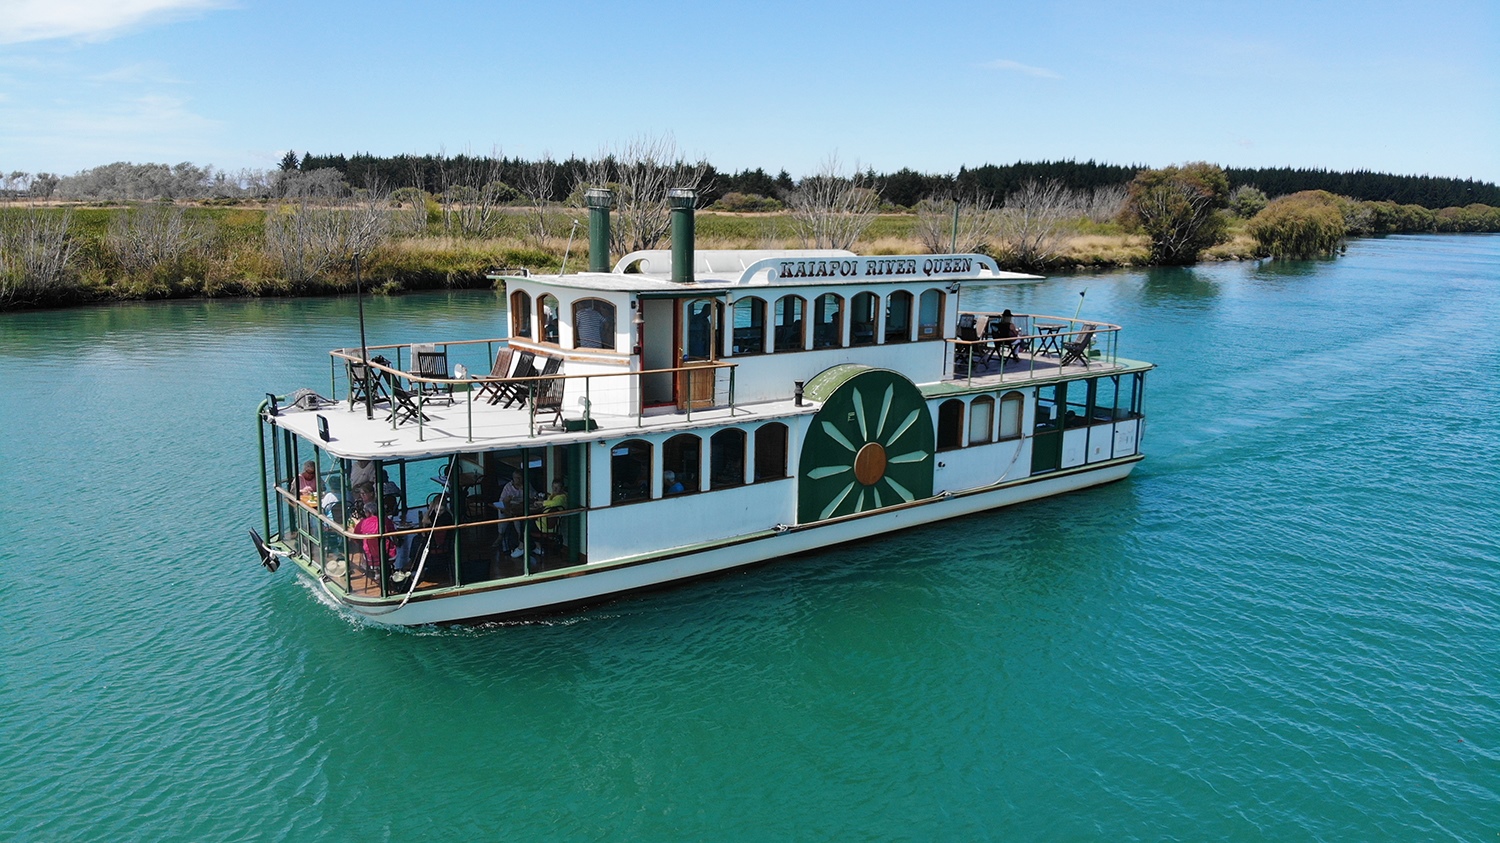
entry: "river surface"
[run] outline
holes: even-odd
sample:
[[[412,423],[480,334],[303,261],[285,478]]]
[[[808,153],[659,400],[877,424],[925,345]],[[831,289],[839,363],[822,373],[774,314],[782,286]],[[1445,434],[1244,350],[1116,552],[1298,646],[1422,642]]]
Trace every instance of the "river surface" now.
[[[353,299],[142,304],[0,316],[0,489],[0,840],[1019,840],[1497,840],[1500,818],[1500,235],[1359,240],[1337,261],[1218,265],[1058,278],[1029,288],[966,288],[964,307],[1072,314],[1086,288],[1082,314],[1123,324],[1121,354],[1160,365],[1146,383],[1146,461],[1122,483],[821,552],[539,623],[395,632],[365,625],[328,607],[286,566],[273,576],[257,565],[245,529],[260,524],[254,408],[265,392],[328,386],[328,348],[358,344]],[[371,343],[500,335],[500,296],[466,292],[367,300]]]

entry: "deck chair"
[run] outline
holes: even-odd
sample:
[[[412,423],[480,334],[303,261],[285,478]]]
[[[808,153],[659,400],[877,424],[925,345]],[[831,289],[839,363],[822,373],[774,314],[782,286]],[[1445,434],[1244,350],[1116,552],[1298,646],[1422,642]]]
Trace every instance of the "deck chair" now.
[[[1066,341],[1062,343],[1063,354],[1059,366],[1064,367],[1074,363],[1081,363],[1085,368],[1089,368],[1089,362],[1088,352],[1091,345],[1093,336],[1098,326],[1093,324],[1086,324],[1082,332],[1077,335],[1073,341]]]
[[[413,366],[412,373],[420,377],[449,378],[447,352],[437,350],[435,345],[412,345],[411,350]],[[448,383],[434,383],[418,382],[417,388],[419,393],[430,400],[436,397],[443,397],[452,404],[453,385]]]
[[[957,337],[960,341],[976,341],[980,339],[976,329],[976,323],[974,314],[962,314],[958,317],[957,330]],[[969,344],[965,342],[955,344],[954,364],[967,366],[978,345]]]
[[[479,383],[478,397],[482,399],[489,395],[489,404],[497,403],[502,396],[502,390],[505,386],[504,379],[510,377],[510,368],[513,362],[514,350],[507,345],[497,351],[494,363],[488,377],[496,380],[486,380]]]
[[[525,384],[529,389],[533,422],[538,415],[550,414],[554,417],[550,425],[560,427],[562,423],[562,401],[565,382],[562,378],[552,377],[560,372],[563,360],[559,357],[547,356],[541,375],[542,379]]]
[[[499,403],[503,397],[505,409],[517,404],[525,402],[530,382],[521,379],[534,377],[538,374],[535,364],[536,355],[528,351],[522,351],[518,359],[510,380],[501,385],[501,390],[491,399],[490,404]]]
[[[385,373],[370,367],[362,360],[347,360],[347,368],[349,391],[349,405],[351,410],[358,404],[364,402],[367,397],[366,390],[368,386],[370,402],[375,403],[389,400],[389,396]],[[370,362],[379,365],[388,366],[390,361],[382,356],[370,357]],[[344,353],[359,356],[359,349],[345,349]]]
[[[419,393],[414,393],[395,385],[391,386],[391,409],[386,421],[392,421],[398,426],[403,423],[419,419],[423,422],[427,422],[431,419],[422,413],[419,402]]]
[[[989,359],[998,359],[1002,365],[1008,361],[1018,361],[1019,347],[1021,343],[1018,331],[1012,322],[1010,333],[1006,333],[1004,324],[999,317],[991,317],[986,325],[985,338],[991,340],[988,352]]]

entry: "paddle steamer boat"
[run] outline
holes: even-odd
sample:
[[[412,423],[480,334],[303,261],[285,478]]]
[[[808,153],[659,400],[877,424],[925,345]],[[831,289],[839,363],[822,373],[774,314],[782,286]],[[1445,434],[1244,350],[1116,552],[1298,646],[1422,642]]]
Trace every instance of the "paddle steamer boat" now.
[[[592,190],[589,271],[553,276],[503,273],[509,325],[501,338],[333,350],[327,399],[309,389],[268,397],[259,408],[265,535],[251,534],[267,568],[289,559],[335,603],[384,624],[421,625],[548,612],[901,529],[1123,479],[1141,458],[1143,377],[1152,365],[1120,356],[1118,325],[1042,315],[967,312],[959,307],[963,286],[1029,283],[1038,277],[1000,271],[989,257],[971,254],[862,257],[843,250],[693,251],[693,193],[672,191],[672,250],[634,252],[608,267],[610,193]]]

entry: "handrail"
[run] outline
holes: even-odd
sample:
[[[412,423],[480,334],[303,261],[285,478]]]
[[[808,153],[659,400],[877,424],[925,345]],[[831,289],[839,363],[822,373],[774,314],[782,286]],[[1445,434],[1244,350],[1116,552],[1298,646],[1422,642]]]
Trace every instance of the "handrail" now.
[[[1112,364],[1118,361],[1118,336],[1121,326],[1101,321],[1040,314],[1011,313],[1014,320],[1030,320],[1033,327],[1039,322],[1069,328],[1052,332],[1024,334],[1009,338],[983,337],[972,340],[945,338],[955,349],[955,368],[953,374],[955,378],[960,376],[957,366],[957,348],[962,347],[969,349],[967,356],[967,370],[962,377],[971,384],[974,376],[974,346],[987,346],[998,341],[1011,341],[1025,344],[1033,350],[1028,355],[1024,376],[1028,378],[1036,374],[1036,346],[1042,343],[1056,344],[1059,349],[1071,339],[1076,342],[1079,336],[1090,335],[1095,341],[1102,340],[1107,347],[1102,357]],[[988,319],[1004,316],[1001,312],[961,311],[959,315],[983,316]],[[1003,363],[997,373],[999,380],[1003,382],[1007,373]]]
[[[328,517],[318,508],[313,507],[279,486],[274,487],[280,497],[299,506],[304,511],[314,516],[343,538],[357,540],[403,536],[421,534],[438,531],[454,531],[465,528],[515,523],[549,517],[561,517],[587,512],[588,508],[584,507],[535,513],[527,515],[478,521],[465,521],[460,523],[394,530],[371,534],[359,533],[339,524]]]

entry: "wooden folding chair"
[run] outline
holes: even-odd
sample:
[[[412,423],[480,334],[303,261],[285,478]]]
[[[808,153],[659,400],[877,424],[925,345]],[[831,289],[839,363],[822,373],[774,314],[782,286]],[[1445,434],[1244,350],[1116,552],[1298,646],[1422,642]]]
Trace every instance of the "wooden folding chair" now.
[[[411,349],[413,364],[412,374],[421,377],[446,379],[450,377],[448,366],[447,352],[437,350],[435,345],[413,345]],[[418,392],[429,400],[438,397],[444,397],[451,405],[452,399],[453,385],[449,383],[432,383],[419,381],[417,387]]]
[[[541,374],[546,379],[530,382],[533,390],[531,402],[532,420],[534,425],[536,416],[551,413],[553,418],[550,426],[562,427],[562,405],[565,382],[561,377],[546,377],[557,374],[562,370],[562,358],[549,356]]]
[[[504,380],[510,376],[510,370],[514,357],[514,350],[507,345],[497,351],[494,363],[487,379],[479,383],[478,398],[484,398],[490,396],[488,400],[491,404],[497,403],[502,397],[502,391],[505,386]]]
[[[510,380],[502,384],[500,389],[489,403],[496,404],[503,398],[505,402],[504,407],[509,408],[516,404],[524,404],[527,397],[527,391],[531,382],[519,379],[535,377],[538,373],[535,367],[535,354],[528,351],[522,351]]]
[[[418,419],[425,423],[431,420],[421,410],[419,400],[419,393],[413,393],[393,384],[391,388],[391,410],[386,421],[392,421],[397,425]]]
[[[1087,324],[1082,332],[1077,335],[1073,341],[1066,341],[1062,343],[1062,357],[1058,366],[1063,367],[1075,363],[1081,363],[1085,368],[1089,368],[1089,362],[1088,352],[1091,345],[1093,336],[1098,326],[1093,324]]]

